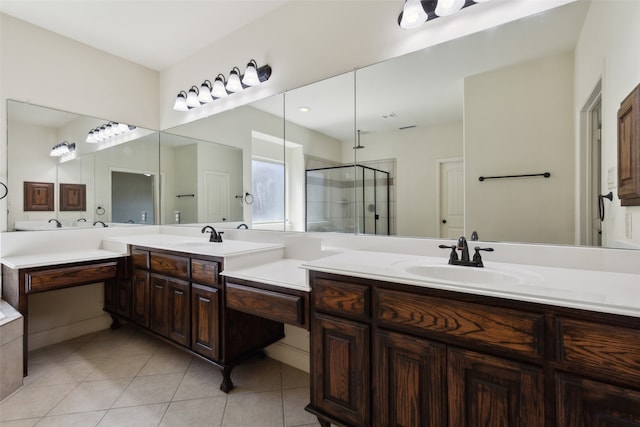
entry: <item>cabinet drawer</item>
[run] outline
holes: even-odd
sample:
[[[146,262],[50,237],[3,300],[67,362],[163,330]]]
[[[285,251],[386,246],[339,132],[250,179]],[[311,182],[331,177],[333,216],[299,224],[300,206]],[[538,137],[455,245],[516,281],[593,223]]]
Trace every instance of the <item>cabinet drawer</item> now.
[[[537,358],[542,357],[544,315],[476,304],[391,290],[378,289],[376,300],[376,315],[381,323],[389,327],[398,327],[407,328],[417,332],[435,333],[471,344],[477,344],[512,351]]]
[[[34,292],[45,291],[85,284],[102,282],[116,277],[117,273],[117,261],[103,263],[79,266],[55,268],[25,273],[25,282],[26,292]]]
[[[226,301],[227,307],[233,309],[276,321],[299,326],[305,326],[304,309],[304,302],[302,297],[245,286],[227,282],[226,291]]]
[[[219,279],[220,263],[216,261],[212,261],[196,259],[191,259],[191,270],[192,280],[195,282],[214,285],[219,284]]]
[[[596,323],[559,318],[557,327],[559,349],[558,353],[559,361],[568,364],[570,368],[586,369],[590,373],[608,377],[612,376],[625,382],[639,383],[640,379],[640,330]]]
[[[133,266],[144,269],[149,269],[149,252],[145,250],[135,249],[131,249],[131,258]]]
[[[316,278],[312,284],[315,309],[322,310],[338,314],[348,314],[360,316],[369,316],[370,296],[370,288],[366,286],[320,278]]]
[[[180,256],[151,252],[150,255],[150,269],[155,272],[170,275],[176,277],[188,279],[189,277],[189,258]]]

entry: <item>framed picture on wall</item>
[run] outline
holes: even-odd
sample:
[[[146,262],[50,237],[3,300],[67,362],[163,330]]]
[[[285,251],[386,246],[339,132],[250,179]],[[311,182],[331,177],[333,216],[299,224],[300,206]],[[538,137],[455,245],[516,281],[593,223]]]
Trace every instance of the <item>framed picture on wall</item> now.
[[[60,183],[60,211],[86,211],[86,184],[76,184]]]
[[[30,182],[24,181],[24,211],[54,211],[54,183],[40,182]]]

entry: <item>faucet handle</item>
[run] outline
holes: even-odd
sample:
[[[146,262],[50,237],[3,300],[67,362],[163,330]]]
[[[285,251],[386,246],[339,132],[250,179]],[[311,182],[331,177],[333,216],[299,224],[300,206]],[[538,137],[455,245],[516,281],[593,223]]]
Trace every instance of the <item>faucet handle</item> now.
[[[475,252],[472,261],[477,264],[478,267],[483,267],[482,257],[481,259],[480,251],[492,252],[495,250],[492,248],[484,248],[476,247],[474,248]]]
[[[444,249],[451,249],[451,251],[449,259],[449,264],[452,264],[453,262],[458,260],[457,247],[457,245],[446,245],[443,244],[439,245],[439,248]]]

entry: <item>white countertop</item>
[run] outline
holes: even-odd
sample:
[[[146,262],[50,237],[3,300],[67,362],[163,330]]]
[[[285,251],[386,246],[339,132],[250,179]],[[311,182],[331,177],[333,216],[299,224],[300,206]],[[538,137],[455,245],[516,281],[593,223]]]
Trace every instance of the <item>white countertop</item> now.
[[[475,267],[447,266],[447,257],[428,257],[379,252],[359,251],[351,251],[303,263],[302,267],[306,269],[444,290],[525,301],[616,314],[640,317],[640,275],[636,274],[607,272],[514,264],[485,261],[485,266],[479,274],[493,275],[494,273],[506,279],[488,283],[461,282],[454,280],[428,278],[408,271],[410,266],[436,266],[441,271],[449,269],[454,273],[458,272],[465,276],[473,275]]]
[[[252,267],[235,270],[224,270],[221,274],[227,277],[246,280],[308,292],[310,288],[307,282],[306,270],[300,267],[305,261],[294,259],[283,259],[277,261],[263,264]]]
[[[118,243],[128,245],[134,245],[181,252],[188,253],[222,257],[230,257],[258,252],[278,249],[282,249],[284,245],[280,244],[255,242],[234,240],[224,240],[218,243],[213,242],[209,242],[206,236],[199,238],[191,236],[185,236],[170,234],[150,234],[146,235],[129,235],[108,237],[103,240],[105,246],[113,247],[112,243]]]
[[[2,264],[14,269],[19,268],[27,268],[87,261],[106,259],[126,256],[127,252],[121,252],[109,250],[97,249],[86,249],[88,250],[69,251],[11,256],[2,258]]]

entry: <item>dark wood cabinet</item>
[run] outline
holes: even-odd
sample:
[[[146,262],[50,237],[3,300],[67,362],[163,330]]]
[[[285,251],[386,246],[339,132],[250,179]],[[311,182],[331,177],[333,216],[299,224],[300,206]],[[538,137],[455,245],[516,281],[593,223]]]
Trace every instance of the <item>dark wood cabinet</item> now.
[[[27,182],[26,180],[23,184],[23,194],[24,202],[23,211],[54,211],[54,183],[38,182]]]
[[[558,419],[557,426],[570,427],[640,427],[640,392],[586,379],[560,374],[557,379]]]
[[[447,427],[446,364],[447,351],[444,344],[393,332],[378,330],[375,335],[373,349],[373,375],[374,379],[373,396],[373,425],[377,427],[396,426]]]
[[[132,314],[131,316],[133,321],[144,327],[149,327],[149,274],[147,271],[135,269],[133,274],[132,281],[132,290],[131,294],[132,298]]]
[[[316,414],[322,426],[334,425],[368,427],[398,426],[407,427],[438,426],[463,427],[621,427],[640,426],[640,319],[552,306],[339,275],[310,270],[311,298],[311,401],[306,410]]]
[[[544,393],[544,376],[541,368],[464,350],[449,348],[447,362],[448,397],[449,401],[449,422],[450,426],[468,427],[509,426],[532,427],[545,426]]]
[[[618,196],[621,201],[621,206],[636,206],[640,205],[640,84],[622,101],[617,115],[618,123]]]
[[[118,316],[131,320],[154,334],[184,350],[201,356],[222,369],[223,378],[221,390],[228,392],[234,388],[231,378],[231,371],[235,365],[284,337],[284,325],[277,315],[262,312],[260,303],[253,298],[250,305],[243,301],[246,295],[254,295],[247,286],[238,288],[239,293],[232,298],[231,307],[226,307],[226,284],[220,277],[223,263],[222,258],[178,252],[133,245],[130,249],[129,266],[132,272],[126,292],[119,296],[117,289],[105,288],[105,308],[114,318],[114,326],[118,323]],[[294,311],[287,317],[301,324],[307,324],[308,315],[298,294],[289,295],[284,293],[274,300],[274,295],[262,289],[254,289],[277,309],[282,306]],[[130,310],[120,310],[118,305],[128,305]]]
[[[311,405],[318,411],[334,419],[353,425],[362,426],[370,424],[370,410],[369,395],[370,389],[369,360],[369,326],[365,324],[318,314],[314,316],[312,327],[313,335],[311,370],[313,374],[312,383]]]
[[[220,311],[220,291],[214,287],[192,284],[191,295],[191,323],[192,327],[191,336],[191,349],[199,354],[212,359],[220,359],[219,342],[220,331],[219,327]]]

